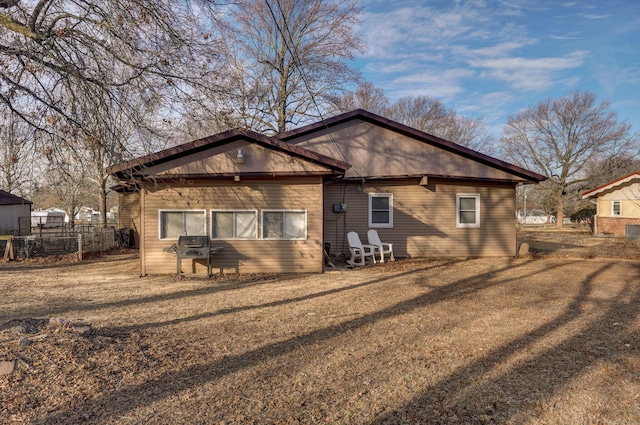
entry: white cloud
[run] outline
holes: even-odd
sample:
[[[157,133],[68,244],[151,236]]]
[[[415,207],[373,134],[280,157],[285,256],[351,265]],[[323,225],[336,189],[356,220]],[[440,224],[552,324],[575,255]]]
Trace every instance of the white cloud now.
[[[500,58],[472,61],[469,65],[479,68],[486,69],[480,74],[484,77],[500,80],[506,82],[515,89],[531,91],[541,91],[550,87],[557,83],[557,73],[561,71],[568,70],[580,67],[584,63],[585,57],[589,54],[585,51],[576,51],[565,57],[529,58],[518,57]]]
[[[596,15],[592,14],[578,13],[577,16],[583,17],[583,18],[591,20],[597,20],[607,18],[611,16],[607,14],[603,15]]]

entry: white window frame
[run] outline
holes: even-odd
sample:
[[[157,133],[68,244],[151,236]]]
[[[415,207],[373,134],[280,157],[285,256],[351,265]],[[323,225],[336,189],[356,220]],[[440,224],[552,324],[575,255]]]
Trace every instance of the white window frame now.
[[[260,238],[264,240],[307,240],[308,234],[308,215],[307,210],[299,209],[292,210],[284,209],[262,209],[260,213]],[[283,224],[286,220],[286,213],[304,213],[304,236],[298,238],[276,237],[264,237],[265,226],[264,219],[264,213],[283,213]]]
[[[368,226],[371,228],[393,228],[393,193],[369,193],[368,202]],[[373,197],[384,197],[388,198],[389,202],[389,219],[388,223],[373,223],[373,212],[374,212],[372,207],[373,203]]]
[[[178,212],[187,213],[202,213],[204,217],[202,233],[198,235],[191,235],[194,236],[207,236],[206,225],[207,222],[206,217],[206,210],[202,209],[159,209],[158,212],[158,236],[159,240],[178,240],[179,236],[175,237],[163,237],[162,230],[162,223],[163,225],[162,217],[163,213],[174,213]]]
[[[456,195],[456,228],[480,228],[480,193],[460,193]],[[475,223],[461,223],[460,219],[461,213],[461,198],[475,198]]]
[[[211,239],[216,240],[253,240],[258,239],[258,222],[259,222],[257,209],[231,209],[227,210],[223,209],[211,209],[210,212],[210,235]],[[234,233],[236,228],[236,217],[235,213],[239,213],[237,212],[243,213],[252,212],[255,216],[255,224],[252,237],[239,237],[235,236],[231,237],[214,237],[213,233],[214,231],[214,222],[213,222],[215,213],[234,213],[233,217]]]
[[[620,217],[622,212],[622,204],[620,200],[612,200],[611,203],[611,216],[614,217]],[[618,205],[618,214],[616,214],[615,210],[615,206],[616,202]]]

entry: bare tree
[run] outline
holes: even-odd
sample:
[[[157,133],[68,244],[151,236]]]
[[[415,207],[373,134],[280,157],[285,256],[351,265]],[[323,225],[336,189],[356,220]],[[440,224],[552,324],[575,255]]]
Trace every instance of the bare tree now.
[[[564,216],[564,201],[573,193],[583,188],[588,178],[585,172],[585,165],[596,158],[615,157],[622,154],[638,154],[638,135],[633,133],[630,125],[625,120],[618,121],[617,114],[609,110],[610,104],[607,100],[597,103],[596,95],[587,91],[576,91],[572,94],[558,99],[545,99],[537,105],[508,118],[500,142],[505,157],[518,164],[539,172],[548,178],[548,189],[549,199],[554,203],[557,217],[557,225],[561,227]]]
[[[34,156],[34,134],[33,130],[15,115],[0,106],[0,188],[11,193],[15,193],[23,196],[27,195],[30,181],[33,176]]]
[[[388,113],[390,118],[409,126],[444,139],[472,149],[480,149],[485,153],[493,153],[493,140],[487,132],[483,120],[478,118],[470,118],[458,116],[455,110],[448,108],[441,100],[427,96],[408,96],[399,99],[390,108]]]
[[[187,97],[195,90],[214,90],[218,87],[201,85],[201,77],[213,72],[216,58],[216,42],[210,34],[214,25],[206,17],[215,18],[215,7],[206,0],[195,2],[176,0],[115,0],[106,2],[95,0],[52,0],[16,1],[0,4],[0,95],[0,100],[13,112],[38,130],[58,136],[60,144],[71,132],[81,129],[82,121],[78,121],[76,112],[80,99],[73,97],[76,92],[95,93],[102,98],[106,96],[117,102],[126,102],[130,99],[119,97],[113,93],[124,86],[135,87],[141,97],[152,91],[162,91],[167,100],[168,108],[179,103],[176,99]],[[46,116],[56,125],[52,126],[32,118]],[[55,134],[55,128],[67,128],[67,134]]]
[[[245,71],[242,82],[244,86],[243,96],[248,95],[248,101],[242,102],[245,108],[244,114],[255,120],[254,130],[266,132],[283,132],[290,126],[296,126],[311,117],[316,117],[321,113],[316,109],[316,104],[321,108],[327,107],[331,98],[348,84],[356,80],[358,75],[347,63],[363,46],[361,39],[354,31],[354,24],[358,22],[360,11],[355,0],[266,0],[262,1],[240,0],[234,16],[238,24],[237,38],[241,47],[238,52]]]
[[[334,99],[333,100],[334,107],[339,113],[348,112],[357,109],[363,109],[382,116],[388,116],[390,105],[390,101],[382,89],[377,87],[372,82],[364,82],[359,84],[355,92],[348,92]]]
[[[86,206],[94,197],[92,187],[88,183],[86,174],[87,170],[83,167],[81,163],[74,158],[73,152],[69,152],[69,157],[64,161],[58,161],[55,163],[50,163],[44,175],[45,184],[41,191],[46,191],[49,195],[48,201],[54,205],[63,209],[69,217],[69,223],[72,227],[75,223],[75,218],[81,207]]]

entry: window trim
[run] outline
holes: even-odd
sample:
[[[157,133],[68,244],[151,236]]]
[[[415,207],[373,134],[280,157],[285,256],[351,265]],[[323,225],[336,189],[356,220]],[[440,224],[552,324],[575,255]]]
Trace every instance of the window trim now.
[[[308,240],[308,211],[305,209],[261,209],[260,214],[260,227],[259,238],[263,240]],[[299,238],[273,237],[264,237],[264,213],[272,213],[275,212],[280,212],[284,214],[289,213],[304,213],[304,236]],[[283,221],[285,216],[283,214]]]
[[[259,219],[258,218],[258,209],[210,209],[210,233],[209,235],[212,240],[254,240],[259,239],[258,226]],[[214,220],[214,214],[219,212],[222,213],[234,213],[233,217],[234,223],[234,231],[235,229],[235,213],[240,212],[253,212],[256,219],[252,237],[214,237],[213,233],[214,227],[213,218]]]
[[[456,228],[480,228],[480,193],[457,193],[456,196]],[[475,198],[475,223],[461,223],[460,221],[461,211],[460,207],[461,202],[461,198]],[[469,209],[464,211],[470,211]]]
[[[614,217],[621,217],[622,215],[622,202],[619,200],[612,200],[611,203],[611,216]],[[618,214],[615,213],[615,204],[618,203]]]
[[[393,193],[368,193],[368,226],[371,228],[393,228]],[[373,210],[372,205],[374,197],[384,197],[388,198],[389,202],[389,219],[388,223],[373,223]]]
[[[174,237],[162,237],[162,214],[168,212],[180,212],[184,213],[189,212],[200,212],[204,215],[204,219],[203,223],[204,225],[202,234],[197,236],[203,236],[207,235],[206,227],[207,221],[206,217],[207,209],[158,209],[158,240],[178,240],[180,236]]]

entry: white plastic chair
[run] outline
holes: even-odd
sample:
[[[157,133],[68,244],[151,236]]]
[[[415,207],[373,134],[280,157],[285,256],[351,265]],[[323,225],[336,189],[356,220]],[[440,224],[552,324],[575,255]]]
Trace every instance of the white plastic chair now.
[[[347,236],[349,247],[351,254],[351,258],[346,262],[353,266],[365,266],[367,257],[371,259],[372,263],[376,263],[375,256],[375,247],[371,245],[363,245],[357,232],[347,232]]]
[[[374,252],[379,253],[380,259],[380,263],[384,263],[384,256],[389,255],[389,261],[395,261],[393,253],[393,248],[392,243],[387,243],[381,242],[378,233],[376,229],[370,229],[367,233],[368,244],[375,247]]]

